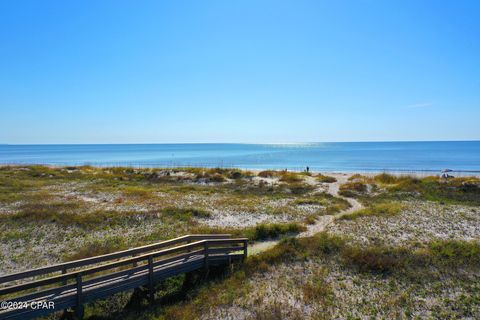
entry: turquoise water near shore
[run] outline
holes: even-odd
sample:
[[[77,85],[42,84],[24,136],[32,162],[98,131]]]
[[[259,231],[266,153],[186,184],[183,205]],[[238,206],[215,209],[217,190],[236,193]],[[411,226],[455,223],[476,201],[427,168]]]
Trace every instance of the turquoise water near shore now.
[[[326,143],[272,144],[128,144],[40,145],[0,145],[0,164],[90,165],[101,166],[169,167],[187,166],[208,167],[234,167],[250,169],[278,169],[301,170],[308,166],[312,171],[343,172],[378,172],[385,171],[412,172],[416,171],[437,172],[446,168],[457,171],[480,172],[480,141],[451,141],[447,142],[360,142]]]

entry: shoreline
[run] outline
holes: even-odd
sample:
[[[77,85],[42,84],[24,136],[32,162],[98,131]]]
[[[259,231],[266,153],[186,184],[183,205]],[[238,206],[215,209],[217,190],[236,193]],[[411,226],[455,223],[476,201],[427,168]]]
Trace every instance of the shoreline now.
[[[194,168],[199,169],[217,169],[215,168],[225,169],[247,171],[255,172],[256,173],[269,170],[274,171],[282,171],[286,170],[290,172],[301,173],[306,172],[306,168],[301,169],[297,168],[252,168],[232,166],[198,166],[194,165],[190,166],[154,166],[132,165],[87,164],[89,163],[72,165],[68,164],[29,163],[0,163],[0,168],[5,167],[19,167],[42,166],[52,168],[84,167],[103,168],[126,168],[156,170],[178,170]],[[400,169],[390,170],[386,169],[370,170],[361,169],[355,170],[322,170],[310,169],[309,172],[313,174],[340,175],[347,175],[360,174],[366,176],[372,176],[385,173],[397,176],[415,176],[419,177],[436,176],[442,175],[442,170],[426,169]],[[447,173],[455,177],[480,177],[480,171],[474,170],[452,170]]]

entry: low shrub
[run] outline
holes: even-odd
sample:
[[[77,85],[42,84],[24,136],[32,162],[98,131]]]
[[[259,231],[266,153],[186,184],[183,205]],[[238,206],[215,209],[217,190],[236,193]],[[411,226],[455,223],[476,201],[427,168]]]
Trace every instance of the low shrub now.
[[[267,178],[271,178],[276,177],[280,175],[280,172],[272,170],[265,170],[258,173],[259,178],[260,177]]]
[[[303,180],[302,176],[296,173],[286,172],[282,172],[281,176],[280,181],[291,184],[299,183],[299,182],[303,181]]]
[[[294,184],[289,184],[287,188],[292,194],[299,195],[305,194],[314,190],[315,187],[307,184],[299,183],[292,183]]]
[[[392,216],[400,213],[403,207],[400,203],[392,202],[384,203],[374,204],[370,207],[359,210],[352,213],[341,216],[339,219],[344,220],[352,220],[360,217],[371,216]]]
[[[166,216],[175,218],[176,219],[186,221],[190,220],[194,217],[201,218],[208,218],[212,216],[211,212],[202,209],[192,208],[182,208],[168,207],[170,208],[165,208],[161,210],[161,213]]]
[[[337,182],[337,179],[333,177],[324,175],[322,174],[318,174],[316,177],[317,181],[324,183],[332,183]]]
[[[380,183],[387,184],[392,184],[397,182],[397,177],[393,175],[385,173],[381,173],[383,174],[376,175],[374,178],[375,181]]]
[[[152,198],[153,194],[152,190],[141,186],[127,186],[122,189],[124,195],[128,197],[132,197],[138,199],[145,199]]]
[[[316,215],[309,215],[305,217],[304,222],[305,224],[312,225],[316,223]]]
[[[74,253],[66,256],[64,258],[65,261],[71,261],[101,255],[106,254],[125,249],[127,248],[127,245],[125,239],[119,236],[112,236],[99,239],[95,239],[90,241],[86,243],[81,247],[77,249]]]
[[[298,233],[306,230],[307,228],[297,223],[290,223],[284,224],[278,223],[262,224],[264,223],[258,225],[253,229],[248,230],[246,233],[247,237],[251,240],[261,240],[277,238],[281,236],[285,236],[285,235]]]
[[[344,184],[341,185],[339,189],[339,194],[346,197],[353,197],[366,193],[368,189],[366,184],[362,182],[356,181],[352,181],[354,182],[348,182]]]
[[[383,247],[374,247],[362,248],[349,246],[341,253],[346,265],[353,265],[359,268],[360,271],[379,272],[385,273],[386,272],[391,272],[394,268],[398,266],[401,260],[395,253],[388,249]]]
[[[231,179],[240,179],[244,177],[244,175],[241,171],[233,170],[235,171],[231,171],[228,176]]]
[[[480,243],[476,241],[448,240],[438,240],[430,243],[428,247],[429,247],[429,251],[434,259],[444,262],[448,264],[480,264]]]

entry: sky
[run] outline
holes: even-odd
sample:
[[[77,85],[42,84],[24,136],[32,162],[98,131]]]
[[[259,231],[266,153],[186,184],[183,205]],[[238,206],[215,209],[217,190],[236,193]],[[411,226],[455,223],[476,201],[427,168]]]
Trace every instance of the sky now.
[[[344,141],[456,140],[480,140],[480,1],[449,0],[345,1],[261,0],[219,1],[126,1],[2,0],[0,4],[0,143],[20,144],[63,143],[133,143],[234,142],[257,143]]]

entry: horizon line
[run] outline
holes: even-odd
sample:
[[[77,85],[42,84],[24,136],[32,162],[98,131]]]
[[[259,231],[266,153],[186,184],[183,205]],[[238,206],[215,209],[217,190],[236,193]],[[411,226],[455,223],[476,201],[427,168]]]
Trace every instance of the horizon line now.
[[[256,145],[297,145],[302,144],[306,145],[310,144],[331,143],[391,143],[414,142],[480,142],[480,139],[463,139],[459,140],[378,140],[356,141],[325,141],[303,142],[153,142],[109,143],[0,143],[0,145],[21,146],[52,145],[176,145],[174,144],[183,145],[212,145],[216,144],[220,145],[223,144]]]

